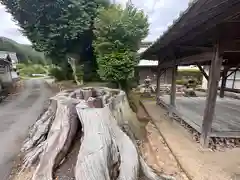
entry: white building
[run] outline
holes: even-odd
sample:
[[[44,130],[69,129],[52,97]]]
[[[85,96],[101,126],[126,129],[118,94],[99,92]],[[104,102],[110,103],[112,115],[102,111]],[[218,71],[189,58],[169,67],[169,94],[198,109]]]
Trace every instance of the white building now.
[[[240,72],[239,70],[229,76],[227,79],[226,86],[226,88],[236,89],[240,89]],[[207,88],[208,81],[207,81],[205,77],[203,76],[202,86],[203,87],[201,88],[206,90]],[[205,66],[204,69],[207,75],[209,75],[209,66]],[[221,87],[221,79],[219,82],[219,87]],[[231,70],[227,73],[229,74],[234,70]]]

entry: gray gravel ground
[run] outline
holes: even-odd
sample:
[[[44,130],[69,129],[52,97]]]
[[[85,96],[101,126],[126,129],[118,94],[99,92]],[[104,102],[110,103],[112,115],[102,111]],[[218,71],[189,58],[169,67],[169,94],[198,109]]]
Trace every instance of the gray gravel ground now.
[[[24,89],[20,93],[7,98],[4,102],[0,103],[0,180],[7,180],[17,154],[19,153],[22,143],[26,136],[28,132],[28,128],[34,123],[36,119],[40,114],[43,107],[44,103],[52,94],[51,90],[46,86],[43,79],[29,79],[24,82]]]

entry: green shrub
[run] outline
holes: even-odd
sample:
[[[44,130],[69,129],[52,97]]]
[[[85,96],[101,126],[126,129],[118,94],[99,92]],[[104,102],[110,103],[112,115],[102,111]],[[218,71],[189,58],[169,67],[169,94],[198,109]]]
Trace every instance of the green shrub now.
[[[181,80],[176,80],[176,84],[179,85],[183,85],[187,84],[188,81],[184,79],[179,79]]]
[[[17,64],[17,69],[20,75],[23,76],[32,76],[32,74],[47,74],[47,69],[43,66],[39,64]]]
[[[76,68],[76,75],[78,79],[78,80],[82,80],[84,75],[83,70],[83,66],[82,65],[78,65]]]
[[[127,81],[127,88],[129,89],[136,88],[138,85],[138,80],[135,78],[133,78]]]
[[[34,71],[33,75],[34,74],[46,74],[47,72],[47,71],[44,67],[43,65],[37,64],[32,64],[34,65],[29,65]]]
[[[202,77],[203,77],[201,73],[198,69],[179,69],[178,72],[178,78],[179,80],[184,79],[195,79],[199,82],[201,83],[202,81]]]
[[[16,65],[16,66],[18,70],[22,69],[26,67],[26,65],[24,64],[19,63],[19,64]]]
[[[55,66],[54,67],[50,67],[49,70],[49,75],[52,76],[58,81],[66,80],[67,79],[64,72],[63,72],[62,68]]]
[[[199,82],[195,79],[189,79],[191,80],[183,79],[179,79],[181,80],[176,80],[176,84],[181,85],[183,85],[188,88],[196,88],[196,86],[197,86]]]
[[[117,89],[118,88],[118,84],[115,82],[110,82],[112,81],[108,82],[106,86],[109,88]]]

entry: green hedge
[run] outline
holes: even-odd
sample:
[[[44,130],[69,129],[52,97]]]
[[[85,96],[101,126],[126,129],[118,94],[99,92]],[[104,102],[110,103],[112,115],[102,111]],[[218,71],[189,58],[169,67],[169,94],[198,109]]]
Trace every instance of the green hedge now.
[[[191,79],[199,81],[197,82],[202,82],[203,75],[201,73],[198,69],[179,69],[178,72],[178,80],[187,79]]]
[[[18,64],[17,67],[18,72],[19,70],[20,76],[32,76],[32,74],[47,74],[47,69],[43,66],[39,64],[26,64],[28,65],[22,64]]]

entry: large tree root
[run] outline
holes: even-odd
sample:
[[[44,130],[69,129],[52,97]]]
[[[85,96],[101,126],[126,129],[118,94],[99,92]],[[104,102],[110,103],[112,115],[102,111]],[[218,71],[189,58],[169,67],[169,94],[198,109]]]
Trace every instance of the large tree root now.
[[[52,180],[55,168],[63,162],[65,157],[68,152],[78,130],[82,133],[81,144],[75,168],[75,180],[137,180],[141,176],[148,180],[175,179],[171,177],[157,175],[144,161],[138,152],[134,142],[129,137],[121,128],[129,123],[135,115],[131,110],[124,92],[119,90],[115,90],[107,88],[85,88],[72,91],[67,91],[61,92],[51,99],[51,104],[45,113],[40,117],[32,128],[29,137],[25,142],[22,149],[26,154],[23,167],[24,168],[36,165],[36,168],[32,180]]]

